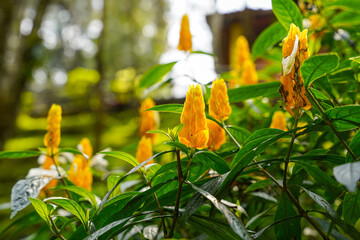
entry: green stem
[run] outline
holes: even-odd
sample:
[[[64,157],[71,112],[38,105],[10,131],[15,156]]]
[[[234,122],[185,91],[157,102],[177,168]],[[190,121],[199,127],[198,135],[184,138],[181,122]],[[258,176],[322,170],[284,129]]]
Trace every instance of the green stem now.
[[[288,166],[290,158],[291,153],[295,139],[296,135],[296,131],[295,130],[292,134],[290,143],[289,148],[287,154],[285,158],[285,165],[284,169],[283,184],[283,188],[287,189],[287,178]],[[296,110],[297,112],[295,114],[295,121],[292,129],[295,129],[297,127],[299,118],[298,110]]]
[[[173,218],[173,222],[171,227],[169,235],[168,234],[167,238],[172,238],[172,236],[173,236],[176,223],[179,213],[180,198],[181,198],[182,187],[184,180],[184,179],[181,166],[180,156],[180,152],[177,148],[176,150],[177,162],[177,166],[178,184],[178,188],[175,206]],[[190,163],[190,158],[189,161]]]
[[[49,216],[51,222],[54,227],[54,230],[57,237],[63,240],[66,240],[62,235],[56,225],[51,216]]]
[[[316,99],[308,88],[306,88],[306,91],[310,97],[317,107],[326,123],[334,133],[343,145],[354,160],[355,162],[357,158],[356,156],[345,141],[341,136],[337,130],[336,130],[331,121],[325,113]]]
[[[55,166],[56,170],[63,185],[66,187],[67,185],[65,181],[63,176],[61,174],[57,164],[54,157],[56,154],[53,153],[53,149],[51,146],[50,158],[52,159],[53,163]],[[68,190],[65,190],[67,197],[71,199],[71,196]]]
[[[237,141],[228,130],[226,125],[224,121],[222,121],[222,124],[223,128],[226,132],[232,139],[239,149],[240,147],[241,149],[241,146]]]

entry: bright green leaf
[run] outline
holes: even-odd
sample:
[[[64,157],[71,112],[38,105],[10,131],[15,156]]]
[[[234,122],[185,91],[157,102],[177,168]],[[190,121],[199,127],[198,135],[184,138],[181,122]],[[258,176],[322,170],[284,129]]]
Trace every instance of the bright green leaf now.
[[[136,158],[135,158],[131,155],[125,152],[117,151],[111,151],[107,152],[100,152],[100,154],[102,154],[113,157],[120,159],[130,164],[135,167],[135,166],[139,165],[139,163]]]
[[[50,212],[46,204],[42,201],[35,198],[29,197],[29,199],[31,202],[36,211],[43,220],[47,223],[49,227],[51,227],[50,214]]]
[[[302,29],[302,16],[300,11],[296,4],[291,0],[272,0],[272,5],[273,11],[276,17],[282,25],[286,30],[289,30],[291,22],[292,23],[293,23],[301,29]]]
[[[273,82],[266,83],[262,83],[251,85],[243,86],[238,88],[230,89],[228,90],[228,94],[230,103],[233,103],[242,101],[262,96],[263,97],[267,97],[272,96],[278,94],[280,85],[280,81],[275,81]]]
[[[216,171],[221,174],[223,174],[229,171],[230,170],[227,164],[224,159],[221,158],[221,157],[214,153],[207,151],[199,151],[192,157],[198,159],[205,164],[210,168],[214,169]]]
[[[25,158],[32,157],[36,157],[42,154],[41,152],[33,151],[2,151],[4,152],[0,152],[0,159],[8,158],[10,159]]]
[[[332,122],[335,127],[338,131],[345,131],[353,129],[360,126],[360,106],[358,105],[348,105],[346,106],[342,106],[327,110],[325,112],[328,117]]]
[[[148,70],[148,71],[144,73],[140,80],[139,84],[139,88],[145,88],[149,87],[162,80],[163,77],[172,70],[173,66],[178,62],[170,62],[172,63],[164,64],[160,64],[156,65]]]
[[[93,193],[82,187],[74,186],[58,186],[57,189],[64,189],[70,191],[83,197],[88,200],[96,209],[97,205],[97,204],[95,196]]]

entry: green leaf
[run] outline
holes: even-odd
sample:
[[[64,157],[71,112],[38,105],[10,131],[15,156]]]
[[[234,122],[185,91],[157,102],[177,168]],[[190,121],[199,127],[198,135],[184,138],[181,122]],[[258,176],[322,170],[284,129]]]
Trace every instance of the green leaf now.
[[[171,71],[173,67],[177,62],[172,62],[170,63],[164,64],[160,64],[156,65],[148,70],[148,71],[144,73],[139,82],[139,88],[145,88],[149,87],[158,82],[161,81],[164,76]]]
[[[100,154],[102,154],[113,157],[120,159],[130,164],[135,167],[135,166],[139,165],[139,163],[136,158],[135,158],[131,155],[125,152],[117,151],[111,151],[107,152],[100,152]]]
[[[357,158],[360,156],[360,131],[357,131],[357,132],[351,141],[349,145],[350,148]],[[346,158],[346,162],[350,162],[354,161],[354,160],[349,153],[347,153]]]
[[[55,198],[50,198],[46,200],[50,202],[51,202],[63,208],[74,215],[75,216],[81,221],[83,226],[87,229],[87,219],[85,213],[78,203],[70,199],[58,197],[53,197]]]
[[[332,178],[326,173],[319,169],[318,167],[311,164],[305,162],[295,161],[293,162],[295,162],[303,167],[305,170],[307,172],[325,189],[331,194],[337,197],[340,196],[343,191],[343,188]]]
[[[39,215],[48,225],[51,228],[52,225],[50,219],[50,212],[47,205],[42,201],[35,198],[29,197],[29,199],[31,202],[36,211]]]
[[[298,218],[293,218],[275,225],[275,233],[278,240],[299,239],[301,239],[301,232],[300,219]],[[283,192],[282,191],[279,204],[277,210],[275,214],[275,221],[288,218],[291,217],[298,216],[293,208],[292,204],[287,195]]]
[[[183,109],[183,104],[165,104],[161,105],[158,105],[151,108],[145,111],[150,111],[152,110],[162,112],[179,113],[181,114]]]
[[[347,163],[336,167],[333,169],[333,173],[337,181],[342,184],[346,186],[349,191],[354,192],[355,192],[357,184],[360,178],[360,162],[358,161],[356,162]]]
[[[193,51],[189,53],[192,54],[201,54],[208,55],[214,57],[214,54],[201,51]]]
[[[357,193],[346,193],[343,203],[343,211],[344,221],[349,224],[355,226],[356,222],[359,220],[360,216],[360,199],[359,192],[360,194],[359,190]]]
[[[121,178],[121,176],[117,175],[113,175],[115,174],[111,175],[107,178],[107,190],[110,191],[111,191],[112,187],[113,189],[114,187]],[[119,193],[120,195],[120,187],[118,187],[113,190],[111,195],[110,196],[110,197],[114,197],[118,195]]]
[[[302,16],[300,11],[297,6],[293,1],[289,0],[272,0],[272,5],[273,11],[276,17],[282,25],[286,30],[289,30],[291,22],[292,23],[293,23],[301,29],[303,28],[302,25]]]
[[[76,154],[83,155],[83,153],[76,149],[70,148],[61,148],[58,152],[58,153],[65,152]]]
[[[190,182],[186,180],[185,183],[189,184],[189,185],[205,197],[212,202],[213,205],[222,213],[232,229],[240,238],[245,240],[249,240],[253,239],[249,234],[244,226],[240,220],[223,204],[212,195],[206,191],[196,186]]]
[[[259,181],[258,181],[250,185],[244,192],[245,193],[256,190],[266,187],[273,183],[274,182],[270,179],[265,179],[267,180]]]
[[[349,59],[351,60],[359,64],[360,64],[360,56],[356,56],[358,57],[353,57]]]
[[[175,141],[171,141],[163,143],[170,146],[171,146],[178,149],[182,152],[187,155],[189,154],[189,150],[187,146],[179,142]]]
[[[265,53],[272,47],[277,43],[282,41],[281,40],[285,37],[286,37],[287,33],[286,29],[278,22],[275,22],[266,28],[256,39],[252,47],[252,59],[256,59],[259,56]]]
[[[0,152],[0,159],[8,158],[11,159],[23,158],[34,157],[38,156],[42,154],[41,152],[33,151],[2,151],[4,152]]]
[[[330,216],[335,219],[339,218],[338,217],[336,212],[332,206],[323,198],[315,193],[308,190],[302,187],[299,187],[302,189],[318,204],[324,209],[325,209]]]
[[[193,195],[187,203],[185,209],[185,210],[182,216],[183,217],[183,221],[186,222],[191,215],[205,202],[205,200],[199,192],[197,192],[193,194]],[[220,186],[226,177],[228,175],[226,174],[223,175],[219,177],[216,177],[202,185],[200,188],[210,193],[210,194],[214,194]]]
[[[316,220],[316,221],[320,226],[323,230],[325,232],[329,232],[330,229],[331,231],[331,236],[332,236],[337,240],[350,240],[350,239],[344,236],[334,227],[333,228],[333,223],[334,222],[330,223],[322,219],[320,219],[316,217],[311,216],[312,219]],[[352,239],[356,239],[358,238],[354,238]],[[350,234],[349,234],[350,236],[352,235]]]
[[[221,174],[223,174],[229,171],[231,171],[230,170],[227,164],[224,159],[221,158],[221,157],[214,153],[207,151],[198,151],[200,152],[195,152],[197,153],[193,156],[194,160],[195,158],[199,160],[205,164],[210,168],[211,168]]]
[[[257,84],[244,86],[237,88],[228,90],[229,102],[232,103],[238,102],[262,96],[263,97],[267,97],[272,96],[278,94],[280,83],[279,81],[275,81],[273,82],[265,83],[261,83]]]
[[[359,1],[357,0],[338,0],[334,1],[325,1],[325,8],[326,10],[335,9],[339,9],[347,11],[355,12],[360,13],[359,5]]]
[[[345,11],[335,15],[330,21],[330,22],[333,26],[334,27],[349,27],[360,24],[360,14],[352,12]]]
[[[325,112],[328,117],[332,122],[335,127],[338,131],[345,131],[353,129],[360,126],[360,106],[358,105],[348,105],[346,106],[342,106],[327,110]]]
[[[304,81],[304,85],[307,87],[311,85],[314,81],[336,69],[339,63],[339,58],[337,54],[335,53],[327,53],[329,54],[324,54],[313,56],[308,59],[304,61],[301,67],[301,73],[303,77]]]
[[[244,144],[246,140],[251,134],[247,129],[236,126],[230,126],[232,125],[228,126],[227,127],[228,131],[230,132],[232,136],[236,139],[238,143],[243,144]]]
[[[209,239],[216,240],[234,240],[238,239],[238,236],[234,234],[230,227],[228,225],[224,224],[224,222],[219,219],[209,218],[201,216],[195,216],[195,215],[190,217],[188,221],[190,226],[194,229],[198,231],[204,232],[209,238]]]
[[[145,133],[160,134],[162,134],[170,138],[171,139],[170,135],[166,132],[162,130],[154,129],[155,130],[150,130]]]
[[[97,206],[97,204],[95,196],[93,193],[82,187],[74,186],[58,186],[57,189],[64,189],[72,192],[83,197],[88,200],[92,205],[95,209]]]

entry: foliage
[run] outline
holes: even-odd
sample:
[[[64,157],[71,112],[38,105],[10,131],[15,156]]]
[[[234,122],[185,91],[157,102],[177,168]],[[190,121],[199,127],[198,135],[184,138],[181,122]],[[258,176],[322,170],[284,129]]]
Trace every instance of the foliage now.
[[[88,152],[85,145],[80,144],[77,148],[59,148],[60,134],[54,134],[60,127],[61,116],[57,115],[55,120],[48,119],[49,126],[56,122],[56,127],[48,127],[45,144],[47,148],[41,148],[37,151],[16,151],[0,152],[0,159],[23,159],[40,155],[52,164],[49,168],[41,167],[30,170],[28,176],[14,185],[12,196],[12,217],[31,203],[36,212],[24,215],[20,212],[11,224],[0,233],[0,238],[7,237],[10,228],[21,229],[44,222],[47,237],[67,239],[131,239],[136,237],[148,239],[181,238],[193,239],[205,235],[212,239],[359,239],[360,198],[358,184],[360,177],[360,137],[358,129],[360,125],[359,86],[359,36],[357,32],[360,22],[351,22],[350,18],[343,18],[344,14],[357,12],[355,1],[316,1],[305,8],[289,0],[273,0],[273,11],[279,21],[271,25],[258,37],[247,60],[268,59],[268,65],[256,73],[268,80],[259,79],[260,83],[248,84],[243,80],[238,87],[227,90],[224,80],[217,80],[210,89],[206,86],[191,86],[184,104],[164,104],[140,110],[141,122],[150,124],[146,131],[139,131],[140,137],[153,136],[146,141],[148,145],[161,144],[162,150],[157,152],[138,144],[138,151],[148,159],[138,159],[128,152],[106,149],[94,154]],[[141,77],[137,89],[153,91],[152,86],[161,82],[178,62],[171,62],[152,67]],[[82,175],[74,174],[77,179],[91,184],[93,176],[108,179],[101,184],[108,189],[105,195],[98,196],[89,188],[80,187],[78,182],[69,178],[69,169],[77,169],[82,163],[92,172],[82,179]],[[221,147],[211,148],[207,145],[208,139],[216,137],[209,134],[209,121],[222,129],[216,133],[226,133],[226,143],[221,142]],[[144,114],[160,112],[164,122],[167,116],[181,114],[178,125],[166,130],[158,130],[157,114]],[[124,172],[109,168],[108,163],[112,158],[123,161],[131,170]],[[281,80],[269,70],[282,64]],[[230,85],[235,70],[221,74]],[[293,94],[295,103],[304,103],[308,98],[311,104],[291,104],[287,102],[288,94]],[[278,99],[283,99],[282,107],[289,112],[279,113]],[[311,25],[303,32],[303,19],[308,19]],[[244,76],[243,65],[236,70],[236,76]],[[290,31],[281,49],[278,44],[286,35]],[[188,54],[208,54],[200,51],[191,52],[190,47]],[[325,21],[314,22],[315,16]],[[292,31],[300,32],[290,36]]]

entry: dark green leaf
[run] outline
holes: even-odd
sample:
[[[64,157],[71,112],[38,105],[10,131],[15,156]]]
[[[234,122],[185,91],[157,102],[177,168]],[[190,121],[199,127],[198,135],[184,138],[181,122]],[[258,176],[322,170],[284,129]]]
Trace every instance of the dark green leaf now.
[[[263,97],[267,97],[272,96],[278,94],[280,83],[279,81],[275,81],[273,82],[265,83],[261,83],[257,84],[244,86],[237,88],[228,90],[228,94],[230,103],[233,103],[242,101],[262,96]]]
[[[273,183],[274,182],[270,179],[265,179],[267,180],[259,181],[258,181],[250,185],[244,192],[245,193],[256,190],[266,187]]]
[[[294,218],[287,221],[285,221],[275,225],[275,230],[276,236],[278,240],[299,239],[301,239],[301,232],[300,219],[298,218]],[[293,208],[292,204],[287,195],[283,192],[282,191],[279,204],[277,210],[275,214],[275,221],[297,216],[296,212]]]
[[[327,53],[329,54],[324,54],[313,56],[308,59],[304,61],[301,67],[301,73],[303,77],[304,81],[304,84],[306,87],[311,85],[314,81],[325,75],[329,73],[337,67],[339,63],[339,58],[337,54],[335,53]]]
[[[333,169],[333,173],[337,181],[347,187],[349,191],[354,192],[355,192],[357,184],[360,178],[360,162],[358,161],[356,162],[348,163],[338,166]]]
[[[354,226],[359,219],[360,217],[360,198],[359,193],[360,191],[357,191],[357,193],[346,193],[343,203],[343,211],[344,221],[349,224]]]
[[[5,152],[0,152],[0,159],[8,158],[11,159],[21,158],[34,157],[38,156],[42,154],[41,152],[33,151],[3,151]]]
[[[276,17],[286,30],[289,30],[291,22],[292,23],[293,23],[301,29],[302,29],[302,16],[300,11],[297,6],[293,1],[289,0],[272,0],[272,5],[273,11]]]
[[[245,240],[249,240],[253,239],[249,234],[240,220],[223,204],[212,195],[206,191],[196,186],[190,182],[186,180],[185,182],[209,200],[210,200],[215,207],[222,213],[232,229],[240,238]]]
[[[49,227],[51,227],[50,214],[50,212],[46,204],[42,201],[35,198],[29,197],[29,199],[31,202],[36,211],[43,220],[47,223]]]
[[[83,210],[78,203],[70,199],[58,197],[54,198],[51,198],[46,201],[48,201],[53,203],[63,208],[74,215],[75,216],[80,220],[85,228],[87,228],[87,220],[85,212]]]
[[[244,144],[246,140],[251,134],[247,129],[236,126],[230,126],[232,125],[228,126],[227,127],[228,131],[230,132],[232,136],[236,139],[238,143],[243,144]]]
[[[207,151],[198,151],[200,152],[195,152],[197,153],[193,156],[194,160],[195,158],[199,160],[205,164],[210,168],[214,169],[216,171],[221,174],[223,174],[229,171],[230,170],[227,164],[224,159],[221,158],[221,157],[214,153]]]
[[[83,197],[89,201],[95,209],[97,206],[97,204],[95,196],[93,193],[84,188],[76,186],[58,186],[57,189],[64,189],[70,191]]]
[[[100,154],[102,154],[113,157],[120,159],[127,162],[128,163],[135,167],[135,166],[139,165],[139,163],[136,158],[135,158],[131,155],[125,152],[117,151],[110,151],[108,152],[100,152]]]
[[[282,41],[281,40],[285,37],[286,37],[287,33],[286,29],[278,22],[275,22],[266,28],[256,39],[252,47],[252,59],[256,59],[259,56],[265,53],[273,46],[277,43]]]
[[[360,24],[360,14],[352,12],[345,11],[335,15],[330,21],[330,22],[333,26],[334,27],[348,27]],[[342,34],[344,33],[339,33]]]
[[[170,62],[172,63],[164,64],[160,64],[156,65],[148,70],[148,71],[144,73],[140,80],[139,84],[139,88],[145,88],[149,87],[158,82],[161,81],[164,76],[171,71],[173,67],[177,62]]]
[[[316,220],[316,221],[324,231],[325,232],[329,232],[330,228],[331,228],[331,224],[328,222],[324,220],[314,217],[311,216],[312,219]],[[350,240],[350,239],[340,234],[340,233],[336,228],[332,228],[330,235],[334,237],[334,239],[339,240]]]
[[[360,131],[358,131],[353,138],[349,145],[350,148],[357,158],[360,156]],[[346,162],[350,162],[354,161],[354,160],[349,153],[347,153],[346,158]]]
[[[163,143],[170,146],[171,146],[178,149],[182,152],[187,155],[189,154],[189,150],[187,146],[179,142],[174,141],[171,141]]]
[[[360,126],[360,106],[356,105],[347,105],[349,106],[344,106],[338,107],[325,111],[326,114],[333,124],[338,131],[345,131],[353,129],[359,126]]]

